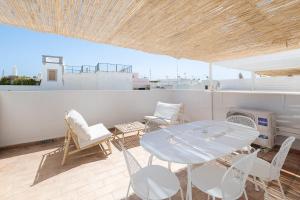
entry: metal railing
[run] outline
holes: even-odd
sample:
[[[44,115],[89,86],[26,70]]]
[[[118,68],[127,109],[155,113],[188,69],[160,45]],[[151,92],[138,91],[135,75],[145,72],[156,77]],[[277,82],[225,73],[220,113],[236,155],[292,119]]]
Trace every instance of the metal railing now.
[[[64,65],[64,72],[67,73],[95,73],[99,71],[100,72],[113,72],[128,73],[132,73],[132,66],[130,65],[117,64],[105,63],[98,63],[98,64],[94,66],[90,65],[75,66],[69,65]]]

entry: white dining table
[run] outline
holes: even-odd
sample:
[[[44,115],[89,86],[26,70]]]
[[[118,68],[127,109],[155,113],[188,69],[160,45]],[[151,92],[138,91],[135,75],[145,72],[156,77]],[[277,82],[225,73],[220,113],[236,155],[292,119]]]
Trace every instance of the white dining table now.
[[[184,124],[176,125],[144,134],[140,142],[141,146],[153,156],[157,157],[159,159],[170,162],[175,163],[187,164],[187,192],[186,199],[192,200],[191,170],[193,164],[200,164],[215,160],[241,149],[246,146],[250,145],[258,137],[259,132],[251,128],[244,126],[224,121],[207,120],[203,121],[198,121]]]

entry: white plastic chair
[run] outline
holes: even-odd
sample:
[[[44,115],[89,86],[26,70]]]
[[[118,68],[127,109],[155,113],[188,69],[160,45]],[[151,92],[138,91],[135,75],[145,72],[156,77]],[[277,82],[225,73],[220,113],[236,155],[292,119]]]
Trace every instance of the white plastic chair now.
[[[228,169],[226,167],[216,163],[217,162],[213,162],[203,165],[192,170],[192,185],[196,187],[209,195],[208,198],[213,197],[213,199],[218,198],[226,200],[232,200],[240,198],[244,194],[246,199],[248,199],[245,189],[245,184],[249,173],[252,167],[254,161],[257,156],[258,150],[253,153],[249,154],[245,156],[233,165]]]
[[[254,182],[256,182],[256,178],[259,178],[262,184],[265,191],[265,195],[269,200],[269,195],[266,186],[265,181],[268,182],[275,180],[276,180],[280,188],[280,189],[283,199],[286,199],[280,180],[279,181],[280,176],[280,172],[287,156],[290,149],[295,139],[294,137],[289,137],[283,142],[279,151],[274,157],[271,163],[268,162],[262,159],[258,158],[255,159],[253,166],[250,172],[250,173],[254,178]]]
[[[241,125],[246,126],[253,129],[257,130],[257,126],[254,120],[249,117],[241,115],[233,115],[226,118],[227,123],[228,122],[229,122]],[[249,145],[240,150],[243,154],[244,152],[248,153],[252,153],[250,152],[255,150]],[[236,151],[235,154],[238,154]]]
[[[145,116],[144,119],[146,122],[145,127],[146,127],[144,131],[145,133],[156,130],[163,127],[167,127],[167,126],[176,124],[183,123],[183,104],[174,104],[166,103],[158,101],[156,106],[155,111],[153,116]],[[153,157],[153,155],[150,155],[148,163],[148,165],[152,165]],[[168,162],[168,167],[170,171],[171,169],[171,162]]]
[[[233,116],[229,116],[226,120],[226,121],[239,124],[250,127],[257,130],[257,126],[254,120],[249,117],[248,117],[241,115],[231,115]]]
[[[130,182],[127,190],[126,199],[127,200],[128,198],[130,187],[131,187],[137,196],[142,199],[153,200],[164,199],[169,198],[169,199],[173,196],[180,190],[181,198],[183,200],[183,194],[178,178],[171,172],[167,169],[161,166],[153,165],[142,168],[138,162],[131,153],[124,148],[122,144],[120,144],[123,152],[129,174],[130,178]]]

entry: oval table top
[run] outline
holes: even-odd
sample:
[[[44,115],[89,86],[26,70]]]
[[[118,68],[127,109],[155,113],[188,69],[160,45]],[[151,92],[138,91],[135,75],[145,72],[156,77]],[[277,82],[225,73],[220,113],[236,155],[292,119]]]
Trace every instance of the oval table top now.
[[[222,157],[240,149],[252,143],[258,136],[259,132],[251,128],[245,126],[223,121],[204,120],[206,121],[198,121],[190,123],[175,125],[162,129],[147,133],[142,137],[140,143],[142,147],[156,157],[162,160],[167,161],[184,164],[197,164],[211,161]]]

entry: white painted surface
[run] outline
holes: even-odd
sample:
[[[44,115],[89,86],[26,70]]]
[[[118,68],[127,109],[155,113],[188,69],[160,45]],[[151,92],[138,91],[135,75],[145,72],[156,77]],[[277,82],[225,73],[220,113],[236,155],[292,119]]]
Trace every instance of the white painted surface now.
[[[294,77],[268,77],[256,78],[254,82],[250,79],[241,79],[225,80],[221,80],[220,83],[220,89],[223,90],[257,90],[286,91],[300,91],[300,79],[299,75]]]
[[[248,57],[237,59],[222,61],[216,62],[212,64],[217,65],[225,67],[234,68],[245,70],[253,71],[266,70],[279,69],[292,68],[299,67],[300,65],[300,49],[294,49],[296,50],[292,50],[263,55],[257,56]]]
[[[178,103],[183,102],[186,106],[186,114],[191,121],[206,119],[210,119],[210,96],[208,92],[196,91],[187,92],[185,91],[179,91],[167,90],[137,91],[103,91],[99,90],[87,91],[64,91],[59,91],[4,91],[0,92],[0,146],[4,146],[59,137],[64,136],[65,129],[64,120],[65,111],[73,108],[79,111],[86,119],[89,124],[93,124],[101,122],[108,127],[113,127],[113,125],[123,122],[131,122],[137,120],[142,120],[145,115],[153,115],[157,101],[161,101],[173,103]],[[186,95],[187,98],[181,98],[179,94]]]
[[[0,146],[4,146],[9,145],[52,138],[64,136],[65,130],[64,119],[64,115],[66,111],[73,108],[80,112],[86,119],[90,125],[101,122],[109,128],[118,123],[144,119],[143,116],[153,113],[157,101],[169,101],[171,95],[171,91],[81,91],[39,91],[37,92],[1,92],[0,109],[1,107],[0,116],[1,120],[0,133]]]
[[[201,121],[171,126],[164,129],[160,129],[149,133],[143,136],[140,143],[146,150],[156,157],[162,160],[167,161],[184,164],[196,164],[205,163],[222,157],[251,144],[259,135],[258,131],[245,126],[237,125],[223,121],[203,120],[205,121]]]
[[[132,74],[130,73],[112,72],[99,72],[101,71],[94,73],[77,73],[79,74],[71,73],[65,73],[63,76],[63,80],[64,84],[62,89],[67,90],[131,90],[133,87],[132,78]]]
[[[20,85],[0,85],[0,91],[36,91],[41,90],[41,87],[37,85],[37,86]]]
[[[299,139],[300,139],[300,128],[299,124],[300,120],[300,93],[292,92],[287,92],[283,93],[277,92],[252,92],[246,91],[242,92],[234,91],[218,91],[213,94],[214,119],[220,120],[224,120],[229,109],[233,107],[253,109],[257,109],[274,112],[277,118],[276,122],[276,126],[284,127],[288,127],[293,129],[294,133],[288,133],[288,135],[292,135]],[[296,140],[293,147],[300,150],[300,140]],[[278,136],[275,141],[275,143],[279,144],[283,141],[284,137]],[[279,134],[285,134],[281,131],[278,131]]]
[[[133,90],[132,73],[108,72],[97,72],[95,73],[81,73],[75,74],[69,73],[63,74],[63,76],[58,75],[58,77],[63,78],[63,81],[52,81],[44,82],[47,77],[44,73],[43,79],[40,86],[34,86],[12,85],[0,85],[0,91],[34,91],[41,90],[39,91],[50,90]]]
[[[222,91],[214,92],[212,97],[210,92],[197,90],[175,90],[125,91],[109,91],[99,90],[81,91],[77,90],[69,91],[61,90],[59,91],[0,91],[0,146],[4,146],[47,139],[64,136],[65,129],[64,120],[64,112],[72,108],[78,110],[86,119],[89,124],[94,124],[100,122],[109,127],[121,122],[130,122],[136,120],[141,120],[146,115],[153,115],[157,101],[161,101],[173,103],[184,103],[185,120],[189,121],[206,120],[211,118],[224,120],[226,113],[230,107],[252,108],[276,112],[278,122],[278,126],[290,128],[300,136],[300,93],[294,92],[267,92],[259,91],[253,92],[245,91],[241,92],[237,91]],[[300,149],[300,143],[298,139],[294,145]],[[213,97],[213,106],[211,103]]]
[[[41,78],[41,88],[46,89],[52,89],[61,88],[63,85],[63,66],[62,64],[50,63],[43,63]],[[48,81],[48,70],[56,70],[57,72],[57,80],[55,81]]]
[[[174,103],[183,103],[184,107],[184,120],[189,122],[193,121],[202,120],[212,119],[211,100],[211,93],[207,91],[197,90],[173,90],[172,96],[170,101]]]

